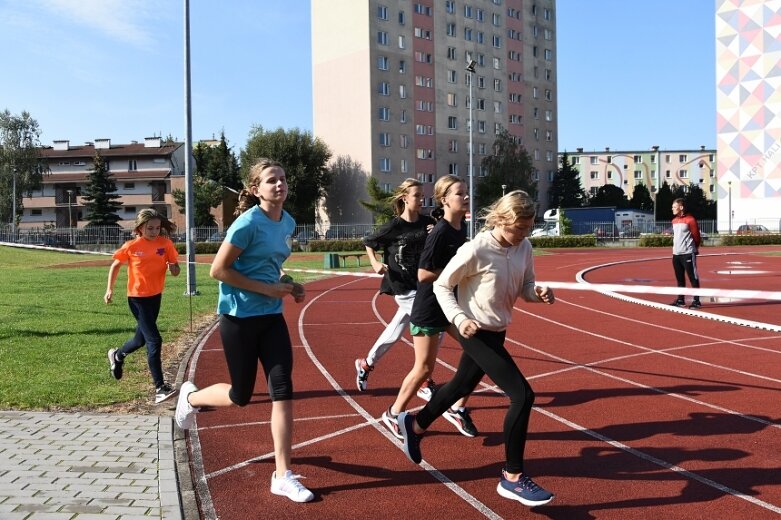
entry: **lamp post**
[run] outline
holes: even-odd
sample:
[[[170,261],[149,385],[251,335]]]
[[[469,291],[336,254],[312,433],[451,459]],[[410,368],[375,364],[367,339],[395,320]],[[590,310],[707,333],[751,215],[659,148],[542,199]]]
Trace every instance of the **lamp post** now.
[[[728,211],[729,231],[730,236],[732,233],[732,206],[731,185],[731,181],[728,181]]]
[[[503,184],[501,185],[502,189],[502,196],[504,197],[507,186],[506,184]]]
[[[477,62],[470,58],[467,66],[465,70],[469,73],[469,156],[469,207],[470,219],[468,229],[469,238],[472,239],[474,235],[474,226],[475,216],[474,212],[473,179],[473,115],[473,108],[472,89],[473,79]]]
[[[74,246],[73,224],[72,211],[72,196],[75,190],[69,189],[66,192],[68,196],[68,215],[69,219],[68,222],[70,238],[70,242],[71,246]]]
[[[17,171],[16,166],[12,166],[12,207],[11,220],[13,236],[14,243],[17,239],[16,211],[16,183]]]

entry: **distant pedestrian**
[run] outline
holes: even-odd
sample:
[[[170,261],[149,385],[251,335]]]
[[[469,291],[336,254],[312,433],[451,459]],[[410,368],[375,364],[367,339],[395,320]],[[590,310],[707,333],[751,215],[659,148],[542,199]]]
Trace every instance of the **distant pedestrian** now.
[[[140,211],[136,217],[134,231],[136,238],[127,242],[113,254],[114,260],[109,269],[107,289],[104,298],[106,305],[112,302],[115,282],[122,264],[128,264],[127,300],[130,310],[137,322],[135,335],[119,348],[113,348],[108,351],[108,358],[111,375],[117,380],[121,379],[123,372],[123,364],[126,356],[146,345],[148,365],[155,388],[155,403],[159,403],[175,394],[175,389],[165,381],[161,362],[162,339],[157,323],[167,270],[174,276],[180,275],[177,250],[169,237],[175,230],[175,225],[156,210],[147,208]]]
[[[521,298],[529,302],[554,303],[554,294],[550,288],[536,285],[531,243],[526,238],[534,227],[535,202],[527,193],[517,190],[503,196],[486,210],[486,228],[459,249],[434,283],[434,292],[448,320],[457,327],[463,352],[456,373],[451,381],[440,387],[426,406],[416,415],[405,412],[400,414],[398,422],[404,441],[404,453],[415,463],[421,463],[420,440],[431,424],[460,398],[469,395],[476,387],[484,375],[488,375],[510,400],[504,423],[505,462],[496,491],[503,497],[518,501],[527,506],[539,506],[552,501],[553,495],[536,484],[524,470],[524,453],[530,416],[535,397],[533,390],[504,346],[506,330],[511,320],[516,299]]]
[[[434,219],[421,213],[424,195],[422,185],[418,180],[409,178],[400,184],[393,195],[392,202],[395,216],[376,231],[364,238],[363,242],[374,272],[383,275],[379,293],[392,295],[398,306],[397,311],[373,345],[365,358],[357,358],[354,363],[356,371],[356,384],[359,391],[365,391],[368,386],[368,378],[375,365],[401,337],[410,320],[410,316],[418,282],[418,264],[428,233],[435,223]],[[421,398],[429,400],[433,386],[427,382],[417,392]],[[383,251],[382,262],[376,259],[378,249]]]
[[[305,289],[282,271],[282,264],[291,255],[292,238],[296,225],[294,219],[282,208],[289,192],[285,171],[278,162],[268,159],[259,159],[250,169],[246,188],[240,191],[237,218],[228,230],[211,266],[210,275],[219,281],[218,312],[220,316],[220,334],[231,383],[218,383],[199,390],[189,380],[182,385],[174,419],[181,429],[194,427],[195,415],[201,407],[246,406],[251,400],[255,386],[259,361],[263,369],[272,405],[271,416],[271,431],[275,456],[275,469],[271,477],[270,492],[297,502],[308,502],[315,496],[298,480],[302,477],[291,472],[291,443],[293,427],[293,384],[292,379],[293,357],[291,340],[283,312],[283,298],[289,295],[299,304],[305,300]]]
[[[701,242],[701,237],[697,221],[694,216],[686,213],[685,202],[681,197],[672,202],[672,210],[674,217],[672,221],[673,235],[672,262],[678,287],[686,287],[685,277],[687,274],[692,288],[700,288],[700,283],[696,260]],[[694,296],[689,308],[694,310],[702,308],[699,296]],[[684,295],[679,295],[677,299],[670,304],[681,308],[686,305]]]

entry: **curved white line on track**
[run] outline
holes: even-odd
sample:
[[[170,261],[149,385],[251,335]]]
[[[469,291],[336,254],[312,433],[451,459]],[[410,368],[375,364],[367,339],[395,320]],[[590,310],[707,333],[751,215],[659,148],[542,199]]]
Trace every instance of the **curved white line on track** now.
[[[323,376],[340,396],[360,415],[365,419],[366,423],[358,426],[371,425],[403,453],[401,442],[373,417],[349,395],[345,392],[339,384],[321,363],[313,351],[306,338],[303,325],[304,317],[309,307],[325,294],[355,282],[351,281],[329,289],[312,299],[304,308],[299,316],[298,326],[299,334],[311,361],[320,371]],[[451,491],[488,518],[500,520],[500,516],[491,509],[424,460],[419,465],[431,475],[442,483]]]

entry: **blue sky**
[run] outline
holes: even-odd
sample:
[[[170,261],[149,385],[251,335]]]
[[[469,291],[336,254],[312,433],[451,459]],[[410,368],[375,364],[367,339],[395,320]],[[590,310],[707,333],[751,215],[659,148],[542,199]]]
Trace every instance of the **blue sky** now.
[[[17,114],[26,109],[42,126],[41,143],[49,145],[56,139],[69,139],[73,145],[103,137],[120,144],[158,134],[184,140],[183,0],[0,0],[0,48],[4,49],[0,93],[0,108]],[[655,0],[651,2],[628,2],[624,0],[558,0],[559,149],[646,149],[655,144],[668,149],[715,147],[715,87],[714,0]],[[190,0],[193,140],[217,136],[222,129],[236,151],[243,147],[252,126],[312,129],[309,0],[233,0],[226,2]]]

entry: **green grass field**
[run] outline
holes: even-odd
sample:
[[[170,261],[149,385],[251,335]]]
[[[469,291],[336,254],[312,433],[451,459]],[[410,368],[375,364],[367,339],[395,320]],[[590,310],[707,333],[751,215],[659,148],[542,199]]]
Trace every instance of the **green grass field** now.
[[[114,304],[107,305],[103,303],[110,257],[0,247],[0,393],[0,409],[30,409],[34,410],[95,409],[114,404],[150,399],[153,389],[146,362],[146,351],[144,347],[126,359],[124,379],[116,381],[109,374],[106,353],[109,348],[121,346],[133,333],[135,322],[127,307],[125,292],[127,271],[124,265],[115,285]],[[215,313],[218,283],[208,276],[209,265],[197,265],[195,278],[199,296],[185,297],[186,274],[184,264],[180,277],[168,277],[158,324],[163,337],[164,367],[166,363],[166,346],[185,336],[190,336],[191,312],[196,323]],[[296,253],[284,267],[311,269],[323,269],[322,255]],[[293,273],[297,281],[305,282],[319,276]],[[167,374],[168,381],[173,381],[176,366],[171,366]]]

